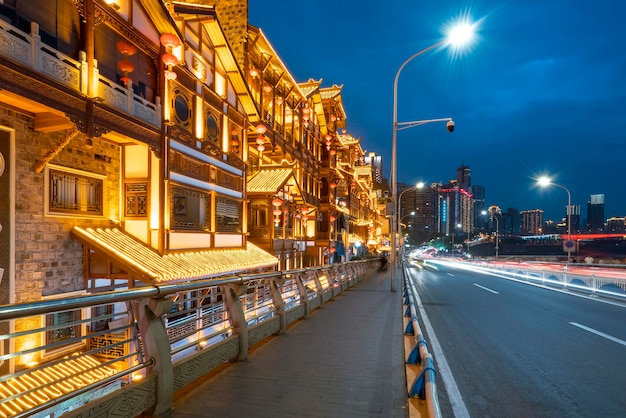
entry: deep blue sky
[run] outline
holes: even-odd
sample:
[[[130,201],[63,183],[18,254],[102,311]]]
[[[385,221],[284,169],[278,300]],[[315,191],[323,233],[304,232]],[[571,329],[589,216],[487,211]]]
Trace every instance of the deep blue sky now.
[[[472,183],[485,186],[487,204],[521,210],[543,208],[547,220],[564,217],[568,194],[561,188],[537,189],[533,179],[541,174],[551,174],[555,182],[570,189],[573,204],[581,205],[581,219],[587,216],[586,204],[591,194],[605,194],[605,217],[626,215],[626,23],[626,2],[615,0],[583,0],[435,1],[388,0],[369,7],[367,2],[352,0],[317,1],[249,0],[249,23],[262,29],[296,80],[323,79],[323,86],[342,85],[348,132],[361,139],[363,148],[384,155],[385,178],[390,176],[391,160],[393,81],[397,70],[408,57],[444,38],[444,26],[461,15],[480,22],[476,43],[461,56],[454,57],[447,49],[434,50],[414,59],[401,73],[398,90],[398,122],[448,117],[456,121],[456,131],[450,135],[441,122],[398,132],[398,180],[407,183],[444,181],[455,178],[456,168],[463,163],[471,168]]]

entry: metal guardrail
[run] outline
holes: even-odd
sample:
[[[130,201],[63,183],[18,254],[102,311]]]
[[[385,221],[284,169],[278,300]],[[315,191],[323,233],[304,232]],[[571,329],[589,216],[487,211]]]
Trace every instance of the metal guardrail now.
[[[360,260],[351,262],[297,270],[225,277],[211,280],[140,288],[30,303],[0,306],[0,417],[46,417],[54,410],[54,416],[74,417],[85,416],[90,410],[111,411],[130,417],[147,412],[158,416],[171,410],[173,393],[226,361],[247,359],[249,347],[269,336],[284,333],[288,324],[304,317],[374,271],[377,266],[377,260]]]
[[[407,365],[420,365],[413,380],[408,382],[408,395],[410,399],[416,397],[426,400],[427,417],[432,418],[440,418],[442,417],[437,395],[436,376],[436,371],[432,356],[429,352],[427,343],[422,333],[418,319],[415,296],[417,291],[413,283],[407,279],[403,263],[402,265],[403,303],[405,307],[404,316],[408,319],[404,333],[407,336],[411,336],[413,340],[412,350],[406,356],[406,361]]]

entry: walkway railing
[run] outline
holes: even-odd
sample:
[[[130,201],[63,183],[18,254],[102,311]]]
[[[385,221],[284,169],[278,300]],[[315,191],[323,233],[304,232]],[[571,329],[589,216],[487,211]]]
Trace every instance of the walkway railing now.
[[[0,417],[44,417],[54,410],[54,416],[79,417],[96,410],[106,416],[108,411],[124,416],[135,416],[145,412],[159,416],[171,410],[173,393],[226,361],[247,359],[249,347],[270,336],[284,333],[288,324],[306,316],[376,270],[377,261],[362,260],[297,270],[225,277],[211,280],[160,286],[155,286],[0,307]]]

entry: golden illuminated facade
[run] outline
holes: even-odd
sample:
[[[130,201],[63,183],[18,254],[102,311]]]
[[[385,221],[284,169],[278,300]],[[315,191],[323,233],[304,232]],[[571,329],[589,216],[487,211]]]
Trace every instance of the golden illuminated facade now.
[[[297,84],[260,29],[247,25],[247,1],[219,1],[217,6],[155,0],[31,0],[0,3],[0,24],[0,304],[21,303],[78,294],[218,277],[222,275],[297,268],[324,263],[340,238],[347,246],[372,239],[378,214],[373,205],[371,168],[364,164],[359,140],[346,133],[341,87],[323,88],[320,80]],[[72,310],[64,316],[36,316],[2,329],[4,333],[70,323],[71,339],[96,331],[87,310]],[[35,342],[17,338],[11,348],[4,342],[0,352],[27,350]],[[0,372],[49,358],[25,358],[22,364],[1,363]],[[50,358],[57,358],[82,347],[60,345]],[[45,345],[69,337],[50,334]]]

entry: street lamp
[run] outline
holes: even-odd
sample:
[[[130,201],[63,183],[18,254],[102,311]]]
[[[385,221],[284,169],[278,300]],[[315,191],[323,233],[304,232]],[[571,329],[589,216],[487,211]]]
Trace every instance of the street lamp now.
[[[397,209],[397,230],[392,228],[392,233],[394,234],[393,239],[395,243],[396,235],[399,239],[401,231],[401,211]],[[399,207],[401,202],[403,194],[412,190],[421,189],[425,186],[423,182],[418,182],[415,187],[407,188],[401,192],[398,198],[398,205]],[[396,261],[395,258],[391,258],[392,263]],[[413,216],[416,212],[412,212]]]
[[[393,235],[398,230],[398,226],[392,224],[398,221],[397,177],[396,175],[397,131],[435,122],[446,122],[446,127],[450,133],[454,130],[455,124],[451,118],[433,119],[398,123],[397,118],[397,91],[399,76],[406,65],[415,58],[431,50],[440,46],[446,46],[459,47],[471,40],[475,28],[475,24],[469,24],[466,22],[451,28],[445,38],[438,42],[416,53],[407,59],[398,69],[395,76],[393,90],[393,105],[392,158],[391,179],[392,189],[393,213],[391,230]],[[395,291],[396,260],[397,244],[394,236],[392,240],[391,263],[391,272],[390,277],[391,287],[391,291]]]
[[[499,239],[498,235],[499,231],[499,220],[497,216],[497,212],[493,210],[493,213],[490,213],[490,217],[492,220],[495,219],[496,223],[495,248],[495,257],[496,261],[498,259],[499,251]],[[481,214],[486,215],[487,215],[487,211],[482,211]]]
[[[543,188],[550,186],[555,186],[564,189],[567,193],[568,198],[567,215],[567,226],[568,240],[567,244],[568,254],[567,264],[569,264],[571,260],[571,251],[572,247],[571,234],[571,194],[568,188],[559,184],[553,182],[548,176],[543,176],[537,179],[537,184]]]

